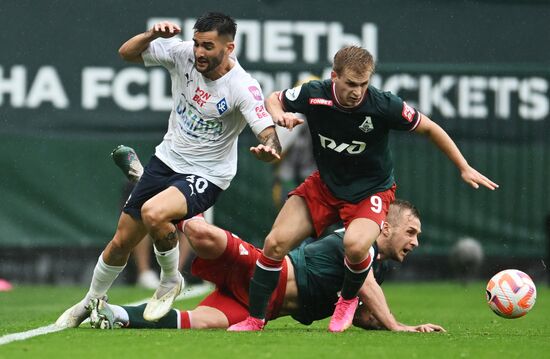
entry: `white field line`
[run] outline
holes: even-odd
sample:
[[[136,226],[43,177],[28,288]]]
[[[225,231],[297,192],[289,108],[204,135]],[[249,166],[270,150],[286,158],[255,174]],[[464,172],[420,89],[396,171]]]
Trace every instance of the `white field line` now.
[[[66,329],[58,327],[54,324],[50,324],[48,325],[23,332],[8,334],[0,337],[0,345],[8,344],[12,342],[25,340],[33,337],[56,332]],[[213,289],[213,286],[209,283],[203,283],[203,284],[192,286],[183,290],[183,291],[176,299],[176,301],[193,298],[204,295]],[[128,306],[136,306],[147,302],[149,298],[147,298],[142,300],[126,304],[122,304]],[[90,322],[87,318],[83,323]]]

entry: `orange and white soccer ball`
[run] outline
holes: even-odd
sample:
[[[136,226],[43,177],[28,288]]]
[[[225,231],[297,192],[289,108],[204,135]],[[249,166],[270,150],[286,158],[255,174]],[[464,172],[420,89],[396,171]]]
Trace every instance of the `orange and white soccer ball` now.
[[[535,284],[529,276],[520,270],[512,269],[507,269],[495,274],[489,281],[486,289],[487,301],[491,309],[499,316],[510,319],[521,317],[528,313],[535,304],[537,292]]]

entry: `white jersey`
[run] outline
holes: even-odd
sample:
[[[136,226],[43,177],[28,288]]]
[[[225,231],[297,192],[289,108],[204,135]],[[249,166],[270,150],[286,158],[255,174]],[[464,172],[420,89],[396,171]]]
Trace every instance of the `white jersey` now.
[[[173,105],[169,120],[168,129],[162,141],[156,148],[155,155],[175,172],[202,176],[222,189],[226,189],[235,175],[237,168],[237,137],[248,123],[256,136],[266,128],[273,125],[272,119],[265,109],[263,96],[258,82],[249,75],[236,61],[232,69],[222,77],[214,81],[207,79],[194,68],[193,42],[170,39],[158,39],[150,43],[148,49],[141,54],[146,66],[160,65],[168,69],[171,76]]]

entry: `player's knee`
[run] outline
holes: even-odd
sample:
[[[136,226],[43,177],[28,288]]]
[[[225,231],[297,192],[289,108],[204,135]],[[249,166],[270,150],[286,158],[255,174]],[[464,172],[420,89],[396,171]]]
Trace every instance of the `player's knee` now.
[[[110,256],[115,256],[117,257],[122,256],[129,255],[135,246],[135,244],[128,240],[117,231],[115,235],[108,245],[106,249],[109,253]]]
[[[266,238],[264,244],[264,251],[265,255],[271,258],[276,259],[283,259],[286,254],[288,253],[288,249],[285,241],[278,237],[270,234]]]
[[[211,246],[213,241],[213,237],[210,232],[210,227],[204,221],[200,220],[189,220],[185,225],[184,229],[184,233],[187,238],[192,246],[196,249],[203,249]]]
[[[141,213],[142,220],[146,227],[150,229],[153,228],[157,228],[163,223],[167,220],[162,214],[161,211],[154,206],[150,205],[147,202],[142,206]]]
[[[357,263],[365,259],[369,252],[369,246],[366,246],[363,241],[354,241],[356,242],[347,243],[345,246],[345,254],[348,259],[353,263]]]

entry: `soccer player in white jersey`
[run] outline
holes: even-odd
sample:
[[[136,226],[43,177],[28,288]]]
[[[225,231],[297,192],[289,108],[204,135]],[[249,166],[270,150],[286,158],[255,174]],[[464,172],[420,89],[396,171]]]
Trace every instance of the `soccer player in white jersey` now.
[[[237,158],[237,137],[248,123],[261,144],[249,150],[259,159],[268,162],[278,159],[281,150],[272,119],[265,109],[263,96],[258,82],[243,70],[233,55],[236,24],[231,17],[218,13],[207,13],[196,20],[193,41],[181,41],[175,36],[181,32],[180,27],[170,22],[160,22],[147,31],[131,38],[120,47],[119,54],[125,61],[164,66],[169,71],[172,81],[173,105],[166,134],[146,167],[143,175],[130,196],[121,214],[114,237],[99,257],[89,290],[84,299],[65,311],[55,323],[62,327],[77,327],[89,314],[86,306],[92,298],[102,298],[125,266],[131,251],[147,233],[153,238],[156,257],[161,269],[161,283],[146,307],[144,319],[154,321],[163,317],[170,309],[175,298],[183,289],[183,278],[177,269],[178,259],[177,232],[174,224],[204,211],[213,205],[219,194],[228,187],[236,172]],[[193,221],[187,229],[195,234],[207,234],[208,228],[202,221]]]

